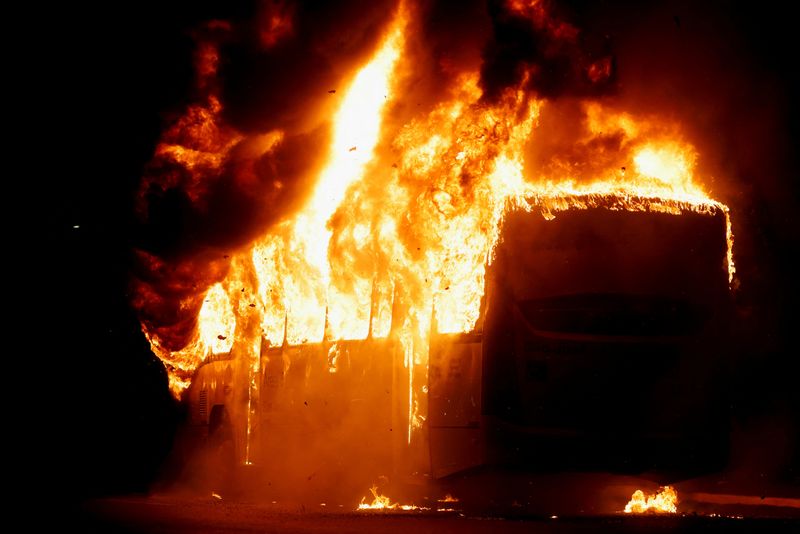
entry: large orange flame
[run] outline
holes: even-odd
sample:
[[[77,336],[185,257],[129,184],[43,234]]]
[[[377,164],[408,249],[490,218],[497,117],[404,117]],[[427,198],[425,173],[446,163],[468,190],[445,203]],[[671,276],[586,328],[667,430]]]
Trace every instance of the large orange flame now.
[[[491,262],[504,216],[511,210],[538,210],[547,219],[564,210],[598,207],[630,211],[724,213],[728,224],[728,278],[733,281],[732,233],[728,207],[710,197],[694,176],[696,153],[675,128],[654,117],[637,117],[592,103],[582,104],[581,132],[566,151],[555,151],[544,163],[528,158],[531,146],[541,141],[537,125],[548,104],[526,89],[526,79],[492,100],[484,99],[477,71],[461,75],[438,105],[400,125],[385,123],[386,110],[401,100],[396,92],[405,46],[406,11],[401,9],[373,57],[354,75],[334,119],[333,139],[327,161],[305,206],[233,256],[227,278],[208,289],[192,341],[179,351],[166,350],[156,334],[145,329],[154,351],[168,366],[172,391],[178,394],[188,386],[192,372],[210,355],[229,351],[238,344],[255,354],[261,342],[275,345],[388,336],[392,326],[405,351],[405,364],[408,371],[408,439],[426,415],[419,410],[425,390],[414,378],[414,369],[427,370],[427,340],[432,323],[441,334],[473,330],[480,314],[486,268]],[[169,143],[169,134],[157,151],[190,171],[215,166],[241,137],[236,132],[211,126],[219,115],[219,102],[211,95],[205,108],[191,108],[178,127],[199,139],[192,145]],[[258,147],[269,151],[281,143],[281,132],[272,132]],[[536,8],[537,2],[519,3],[520,9]]]
[[[397,21],[377,54],[355,77],[334,120],[334,136],[328,163],[320,175],[316,188],[305,208],[292,220],[287,221],[253,246],[252,254],[253,263],[258,281],[259,295],[268,296],[269,300],[264,307],[263,327],[266,339],[273,344],[283,343],[285,317],[288,321],[286,330],[287,340],[290,344],[322,340],[327,312],[330,323],[330,336],[336,339],[366,337],[371,287],[370,283],[357,285],[349,293],[337,292],[332,288],[328,250],[331,233],[327,222],[345,197],[346,190],[361,178],[377,144],[381,125],[381,113],[390,92],[391,76],[401,50],[403,19]]]
[[[678,500],[677,493],[673,487],[669,486],[665,486],[658,493],[646,496],[642,490],[636,490],[625,507],[624,512],[637,514],[648,513],[677,513],[677,506]]]

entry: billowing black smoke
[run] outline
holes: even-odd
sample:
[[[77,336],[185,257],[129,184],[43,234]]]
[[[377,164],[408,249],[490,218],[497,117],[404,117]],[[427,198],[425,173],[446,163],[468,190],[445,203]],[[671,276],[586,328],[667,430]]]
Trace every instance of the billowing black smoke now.
[[[539,97],[552,98],[566,96],[598,95],[609,90],[613,83],[614,63],[609,40],[600,38],[577,27],[563,6],[546,0],[538,2],[511,2],[500,0],[489,0],[488,7],[493,30],[491,39],[485,45],[481,70],[481,83],[487,99],[493,99],[507,87],[518,87],[521,81],[527,80],[526,88]]]

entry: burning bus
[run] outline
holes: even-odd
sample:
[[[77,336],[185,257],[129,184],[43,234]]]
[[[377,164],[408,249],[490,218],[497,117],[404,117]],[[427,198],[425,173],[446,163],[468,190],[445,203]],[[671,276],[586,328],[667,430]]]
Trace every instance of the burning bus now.
[[[342,66],[338,90],[327,87],[297,109],[302,125],[276,123],[260,129],[228,112],[218,65],[233,25],[216,20],[198,35],[196,92],[184,112],[165,131],[141,184],[138,208],[144,216],[176,195],[191,214],[258,213],[228,247],[215,243],[169,260],[144,251],[133,300],[153,352],[165,363],[172,392],[189,403],[191,427],[236,464],[263,472],[253,479],[292,486],[352,484],[359,491],[375,476],[393,471],[416,481],[440,477],[479,465],[539,465],[572,456],[571,464],[605,462],[630,471],[678,459],[724,456],[724,345],[730,285],[735,284],[730,211],[697,178],[697,152],[673,121],[654,115],[634,115],[594,95],[614,82],[610,55],[579,53],[578,29],[548,13],[545,3],[507,2],[497,6],[498,21],[553,43],[559,57],[511,64],[513,72],[493,80],[480,46],[441,73],[435,88],[420,82],[414,60],[425,54],[410,37],[424,31],[425,5],[402,1],[387,16],[359,63]],[[560,100],[535,89],[551,70],[576,84],[576,92]],[[437,61],[421,61],[428,68],[445,68]],[[714,397],[699,411],[697,398]],[[274,53],[263,42],[260,54]]]
[[[385,337],[374,336],[374,301],[365,339],[333,341],[326,333],[321,341],[289,344],[286,334],[279,345],[261,339],[257,371],[248,375],[247,396],[237,389],[236,347],[207,359],[198,369],[186,396],[199,444],[229,440],[231,461],[269,465],[278,459],[282,478],[292,478],[285,466],[372,463],[376,472],[435,479],[480,465],[551,469],[566,465],[640,472],[646,469],[701,470],[724,463],[728,433],[725,348],[730,306],[725,212],[662,214],[654,200],[642,199],[650,211],[621,211],[611,198],[602,198],[590,209],[567,209],[553,216],[553,199],[532,199],[529,208],[508,212],[502,225],[498,243],[487,267],[486,284],[475,327],[466,333],[440,333],[432,311],[426,373],[409,377],[400,326],[393,324]],[[423,379],[427,406],[409,404],[409,382]],[[584,201],[578,197],[558,199],[561,205]],[[252,415],[238,418],[229,416],[238,412]]]

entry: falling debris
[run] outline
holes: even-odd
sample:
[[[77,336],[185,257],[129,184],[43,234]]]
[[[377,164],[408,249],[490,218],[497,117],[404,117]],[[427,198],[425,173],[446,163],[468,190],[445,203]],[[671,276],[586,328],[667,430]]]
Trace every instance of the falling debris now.
[[[215,492],[212,492],[211,494],[212,498],[214,498],[218,500],[222,500],[222,496]]]
[[[350,147],[348,151],[351,152],[353,152],[357,150],[357,147],[355,146],[351,146],[353,147]]]
[[[336,92],[336,90],[334,89],[328,90],[328,93],[331,94],[335,94]]]
[[[646,496],[642,490],[636,490],[625,507],[624,512],[637,514],[650,513],[677,513],[677,507],[678,499],[676,490],[670,486],[665,486],[656,494]]]

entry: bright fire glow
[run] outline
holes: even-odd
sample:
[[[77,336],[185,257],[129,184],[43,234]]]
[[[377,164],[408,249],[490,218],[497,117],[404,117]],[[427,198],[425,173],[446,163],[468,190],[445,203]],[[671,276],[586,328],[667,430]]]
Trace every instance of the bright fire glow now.
[[[637,514],[648,513],[677,513],[677,508],[678,498],[676,490],[670,486],[664,486],[658,493],[651,495],[645,495],[642,490],[636,490],[633,494],[631,499],[625,507],[624,512]]]
[[[200,341],[212,354],[222,354],[230,351],[233,343],[236,319],[228,296],[221,284],[216,284],[208,290],[198,316],[198,328]]]
[[[399,17],[376,55],[355,77],[334,120],[334,133],[329,162],[321,174],[316,188],[309,202],[293,221],[288,221],[253,247],[252,262],[257,276],[260,295],[266,297],[262,329],[272,345],[283,343],[285,321],[287,341],[291,344],[320,341],[324,335],[337,339],[363,339],[367,334],[372,286],[370,282],[355,283],[350,292],[338,292],[332,287],[328,250],[332,232],[327,226],[329,219],[343,200],[348,188],[362,177],[366,165],[372,160],[381,125],[381,112],[390,95],[392,74],[402,48],[404,19]],[[363,226],[355,234],[363,237],[367,229]],[[326,308],[330,331],[325,332]]]
[[[318,282],[314,295],[321,298],[310,306],[302,305],[302,301],[290,302],[290,320],[299,321],[305,327],[299,332],[290,326],[289,339],[297,343],[305,339],[321,341],[325,307],[329,305],[329,317],[332,336],[336,338],[366,338],[365,322],[358,324],[348,320],[352,310],[368,311],[370,286],[363,286],[353,294],[329,293],[330,267],[328,260],[328,246],[332,232],[327,227],[328,221],[342,201],[349,186],[362,177],[365,167],[373,157],[373,151],[378,141],[381,122],[381,112],[388,98],[392,72],[399,56],[402,39],[402,26],[398,22],[374,58],[357,74],[334,120],[335,129],[330,161],[322,173],[311,201],[295,221],[289,248],[303,253],[311,273],[290,271],[283,276],[293,279],[305,277],[309,274]],[[299,280],[292,280],[289,285],[299,286],[303,283]],[[366,230],[362,226],[361,235]]]
[[[153,351],[167,366],[170,390],[177,398],[191,384],[191,373],[209,356],[229,353],[233,345],[237,323],[236,315],[227,292],[221,284],[215,284],[206,292],[197,319],[197,327],[191,341],[181,351],[169,351],[163,348],[158,339],[144,331]]]
[[[633,158],[638,172],[643,176],[657,179],[669,184],[676,184],[691,178],[691,170],[694,166],[692,161],[687,161],[687,156],[681,146],[667,147],[652,147],[648,146],[641,149]],[[686,185],[691,187],[691,181]]]
[[[370,503],[365,502],[368,497],[363,497],[357,508],[358,511],[375,510],[401,510],[405,511],[418,510],[425,510],[428,508],[423,508],[412,505],[404,505],[397,503],[392,503],[389,497],[379,494],[377,490],[377,486],[373,485],[370,490],[374,500]]]
[[[456,77],[439,102],[399,124],[386,120],[387,112],[403,105],[398,79],[409,66],[404,64],[406,14],[401,9],[371,59],[354,74],[332,123],[332,139],[328,159],[305,206],[234,255],[226,278],[207,290],[192,341],[179,351],[168,351],[156,334],[144,328],[154,351],[167,365],[172,391],[177,395],[188,386],[193,372],[210,355],[233,351],[252,359],[248,385],[254,393],[262,342],[273,346],[393,336],[401,343],[408,390],[395,395],[407,404],[407,443],[416,429],[424,427],[428,341],[432,325],[441,333],[469,332],[478,322],[486,275],[505,215],[513,210],[539,211],[548,220],[564,210],[597,208],[646,212],[724,214],[726,225],[728,278],[733,282],[733,234],[728,207],[710,196],[695,176],[696,150],[673,127],[657,117],[639,117],[590,102],[583,103],[580,131],[567,150],[541,163],[530,159],[531,147],[548,135],[536,129],[549,104],[527,90],[526,77],[493,100],[483,99],[478,70]],[[242,144],[243,135],[219,125],[222,109],[213,93],[203,107],[192,107],[160,144],[155,156],[185,169],[174,178],[202,183],[202,172],[223,167],[229,152]],[[281,144],[280,131],[252,145],[267,152]],[[359,509],[397,506],[372,491],[376,501]],[[517,2],[521,10],[537,10],[537,2]]]

